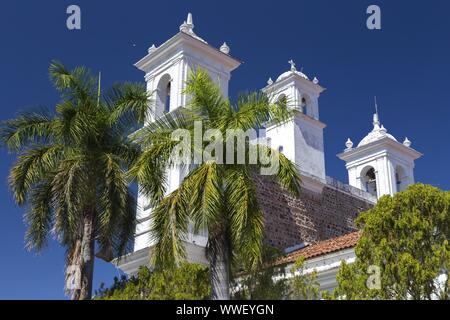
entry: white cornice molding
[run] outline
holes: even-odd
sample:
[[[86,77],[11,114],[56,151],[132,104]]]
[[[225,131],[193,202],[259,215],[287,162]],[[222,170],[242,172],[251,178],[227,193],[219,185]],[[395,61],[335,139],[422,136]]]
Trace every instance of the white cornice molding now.
[[[403,144],[391,139],[385,136],[384,138],[356,148],[351,150],[342,152],[337,155],[340,159],[345,161],[349,163],[355,159],[361,160],[364,154],[368,154],[369,157],[373,155],[373,152],[388,152],[391,150],[399,152],[404,155],[409,156],[413,161],[424,155],[412,148],[404,146]]]
[[[294,120],[299,120],[304,121],[315,126],[315,127],[319,127],[320,129],[324,129],[327,125],[324,123],[310,116],[303,114],[298,108],[293,110],[295,112],[294,116],[289,118],[285,121],[278,123],[274,124],[269,122],[265,122],[266,130],[271,130],[275,128],[286,124]]]
[[[188,47],[199,51],[214,60],[219,61],[224,65],[225,65],[229,72],[237,68],[242,62],[199,40],[183,32],[179,32],[151,53],[147,55],[136,63],[135,66],[139,69],[145,72],[152,68],[152,64],[157,64],[159,60],[167,57],[167,53],[178,48]]]

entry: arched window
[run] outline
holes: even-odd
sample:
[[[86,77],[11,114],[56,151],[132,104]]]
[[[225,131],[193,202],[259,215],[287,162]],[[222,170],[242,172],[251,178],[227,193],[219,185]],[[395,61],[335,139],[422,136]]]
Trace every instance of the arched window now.
[[[377,196],[377,185],[375,169],[372,167],[370,167],[362,171],[361,178],[362,186],[366,192],[367,192],[375,196]]]
[[[283,146],[279,146],[278,149],[279,152],[282,153],[284,149]]]
[[[160,79],[158,83],[156,93],[156,97],[155,114],[156,118],[161,117],[165,113],[171,112],[170,104],[171,106],[172,80],[170,74],[164,74]]]
[[[171,86],[171,82],[168,82],[168,83],[166,87],[165,97],[164,106],[164,112],[166,113],[170,112],[170,104]]]
[[[301,112],[306,115],[307,115],[307,99],[304,97],[302,97],[301,102]]]

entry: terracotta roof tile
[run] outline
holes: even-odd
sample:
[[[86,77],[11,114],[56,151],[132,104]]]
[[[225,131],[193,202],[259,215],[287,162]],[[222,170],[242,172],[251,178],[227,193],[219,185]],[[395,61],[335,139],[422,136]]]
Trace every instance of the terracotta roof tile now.
[[[285,257],[279,260],[276,264],[283,264],[288,263],[295,262],[298,258],[303,257],[307,259],[335,252],[356,246],[361,234],[359,230],[339,237],[319,242],[300,249],[290,253]]]

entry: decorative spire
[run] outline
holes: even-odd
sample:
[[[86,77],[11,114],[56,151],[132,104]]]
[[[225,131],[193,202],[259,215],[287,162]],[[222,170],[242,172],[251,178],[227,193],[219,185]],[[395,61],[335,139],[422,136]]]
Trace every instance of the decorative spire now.
[[[150,54],[154,52],[157,48],[156,48],[155,44],[151,44],[153,45],[149,48],[148,49],[148,53]]]
[[[183,23],[180,27],[180,31],[191,34],[193,34],[194,25],[193,22],[192,14],[190,13],[188,13],[187,20],[183,22]]]
[[[379,118],[378,112],[377,99],[375,95],[374,97],[374,101],[375,113],[373,116],[373,123],[374,129],[372,130],[377,130],[379,131],[381,129],[383,132],[383,129],[385,134],[387,131],[382,125],[381,128],[380,127],[380,123],[381,125]]]
[[[407,147],[410,147],[412,143],[411,142],[406,136],[404,141],[403,144],[404,145]]]
[[[220,48],[220,51],[223,53],[228,55],[230,53],[230,49],[226,42],[224,42]]]
[[[190,13],[188,13],[187,20],[187,25],[193,29],[194,27],[192,14]]]
[[[295,63],[292,59],[287,62],[291,65],[291,69],[289,69],[293,72],[297,71],[296,70]]]
[[[346,145],[346,149],[344,150],[348,151],[352,149],[353,145],[353,143],[350,139],[349,137],[345,144]]]
[[[270,77],[267,82],[268,85],[272,85],[273,83],[273,81],[271,77]]]
[[[373,122],[374,130],[380,130],[380,123],[378,115],[378,113],[375,113],[373,116]]]

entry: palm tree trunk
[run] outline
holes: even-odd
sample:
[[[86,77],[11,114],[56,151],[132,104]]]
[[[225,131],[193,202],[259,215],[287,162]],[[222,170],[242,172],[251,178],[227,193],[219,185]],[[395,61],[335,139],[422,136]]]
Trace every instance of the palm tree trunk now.
[[[92,297],[94,262],[95,257],[94,252],[95,248],[94,247],[95,243],[94,234],[94,225],[93,216],[92,212],[88,212],[84,218],[83,235],[81,245],[81,275],[80,273],[81,281],[80,280],[81,286],[78,294],[76,295],[75,299],[80,300],[90,300]]]
[[[214,250],[214,254],[209,255],[211,275],[211,282],[212,298],[215,300],[230,300],[230,286],[229,282],[230,278],[230,268],[229,264],[230,260],[230,252],[225,232],[221,232],[221,234],[216,245],[217,250]]]

